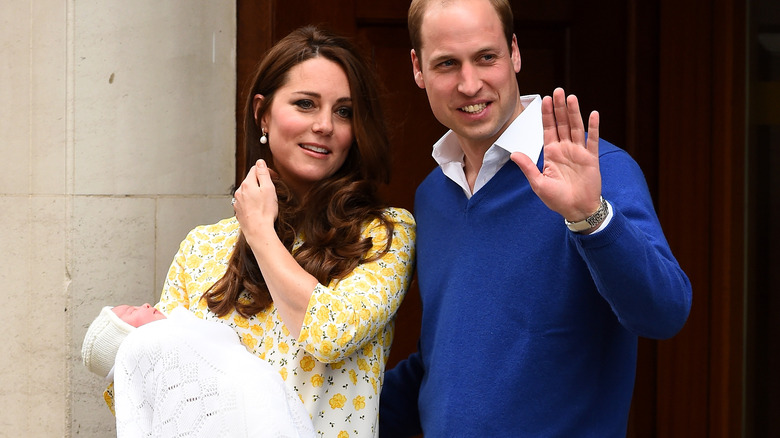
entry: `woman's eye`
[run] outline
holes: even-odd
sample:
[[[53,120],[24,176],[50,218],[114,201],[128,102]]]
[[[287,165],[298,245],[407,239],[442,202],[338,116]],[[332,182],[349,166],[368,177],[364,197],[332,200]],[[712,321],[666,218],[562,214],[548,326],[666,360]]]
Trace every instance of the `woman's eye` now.
[[[337,108],[336,114],[341,117],[344,118],[351,118],[353,113],[352,109],[348,107],[342,107],[338,109]]]
[[[310,109],[314,107],[314,105],[312,101],[307,99],[303,99],[296,101],[294,104],[299,107],[303,109]]]

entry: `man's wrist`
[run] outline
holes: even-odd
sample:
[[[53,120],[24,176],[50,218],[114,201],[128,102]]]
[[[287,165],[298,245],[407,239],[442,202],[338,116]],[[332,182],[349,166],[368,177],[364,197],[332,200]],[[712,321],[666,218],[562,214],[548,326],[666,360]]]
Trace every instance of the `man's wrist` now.
[[[609,205],[603,197],[600,197],[600,201],[598,209],[591,215],[585,219],[577,222],[571,222],[566,219],[564,219],[566,225],[572,232],[583,232],[597,228],[609,215]]]

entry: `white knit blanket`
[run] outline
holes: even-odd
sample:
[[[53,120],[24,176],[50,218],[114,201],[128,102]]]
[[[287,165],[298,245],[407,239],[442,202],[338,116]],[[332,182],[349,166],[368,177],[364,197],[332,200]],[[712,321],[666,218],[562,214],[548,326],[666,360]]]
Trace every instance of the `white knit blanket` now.
[[[231,328],[218,322],[201,320],[185,309],[175,309],[167,319],[146,324],[133,331],[125,340],[118,351],[114,372],[114,391],[118,438],[133,437],[276,437],[307,438],[315,436],[310,418],[299,398],[286,387],[279,373],[263,360],[246,351]]]

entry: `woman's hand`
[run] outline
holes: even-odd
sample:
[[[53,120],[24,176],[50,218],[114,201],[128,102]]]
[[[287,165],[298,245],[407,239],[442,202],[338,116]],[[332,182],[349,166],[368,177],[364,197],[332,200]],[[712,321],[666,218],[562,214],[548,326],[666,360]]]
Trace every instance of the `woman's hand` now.
[[[270,172],[272,172],[267,166],[265,161],[261,159],[250,169],[247,176],[234,194],[235,201],[233,205],[237,219],[241,227],[242,232],[250,245],[254,248],[253,243],[269,232],[275,236],[274,223],[278,215],[278,202],[275,187],[272,181]]]
[[[271,178],[271,171],[263,160],[258,160],[234,195],[236,202],[233,204],[241,230],[254,255],[279,314],[293,337],[299,336],[311,294],[318,283],[317,279],[304,270],[283,245],[275,231],[274,223],[278,215],[278,201],[275,188]]]

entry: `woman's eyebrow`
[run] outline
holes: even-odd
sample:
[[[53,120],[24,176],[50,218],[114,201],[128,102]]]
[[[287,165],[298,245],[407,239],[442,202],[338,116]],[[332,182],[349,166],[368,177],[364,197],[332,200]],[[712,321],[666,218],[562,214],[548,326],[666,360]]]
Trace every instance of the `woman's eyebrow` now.
[[[295,91],[291,94],[298,94],[306,96],[320,99],[322,96],[321,94],[313,91],[308,91],[303,90],[299,91]],[[347,96],[337,99],[338,104],[339,103],[346,101],[351,102],[352,98],[350,96]]]

